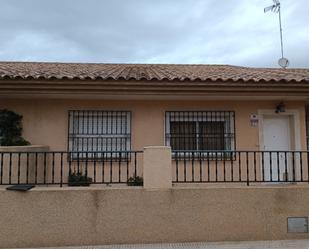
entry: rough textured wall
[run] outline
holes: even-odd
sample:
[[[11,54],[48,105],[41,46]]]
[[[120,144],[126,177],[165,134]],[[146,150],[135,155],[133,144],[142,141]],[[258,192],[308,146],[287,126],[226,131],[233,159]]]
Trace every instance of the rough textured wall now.
[[[0,244],[0,248],[18,247],[111,244],[118,243],[136,243],[202,241],[262,240],[308,238],[309,234],[287,234],[287,216],[309,216],[309,186],[237,187],[223,188],[214,187],[202,188],[182,188],[178,187],[168,190],[154,190],[148,191],[142,188],[62,188],[36,188],[29,192],[25,193],[10,192],[3,189],[0,190]]]

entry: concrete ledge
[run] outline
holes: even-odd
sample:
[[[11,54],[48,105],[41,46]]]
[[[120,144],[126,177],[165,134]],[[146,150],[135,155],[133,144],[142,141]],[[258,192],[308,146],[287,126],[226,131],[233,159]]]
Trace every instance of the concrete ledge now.
[[[309,186],[304,186],[281,187],[267,187],[259,188],[255,187],[221,188],[178,188],[148,191],[140,187],[132,188],[46,188],[42,187],[23,193],[0,190],[0,222],[2,229],[0,229],[0,248],[87,245],[121,244],[185,242],[208,241],[237,241],[260,240],[297,239],[309,239],[309,234],[287,234],[287,217],[293,216],[298,217],[309,216]]]
[[[26,146],[0,146],[0,152],[48,152],[49,150],[49,146],[41,145],[28,145]]]
[[[94,246],[70,247],[36,248],[39,249],[133,249],[131,248],[138,249],[247,249],[251,248],[251,249],[255,248],[264,249],[296,249],[294,248],[301,249],[305,249],[309,248],[309,240],[287,240],[283,241],[267,241],[245,242],[205,242],[185,243],[171,244],[173,243],[167,244],[144,244],[116,245]]]
[[[191,184],[182,184],[173,186],[172,190],[203,190],[218,189],[216,190],[223,189],[241,189],[246,190],[251,189],[255,190],[262,189],[270,189],[274,190],[279,189],[296,189],[301,190],[299,189],[309,190],[309,184],[305,184],[275,185],[274,184],[266,185],[248,186],[245,184],[232,184],[227,186],[224,184],[208,184],[210,185],[202,184],[197,185]],[[102,191],[127,190],[140,190],[145,189],[141,186],[134,186],[120,185],[117,184],[113,185],[91,185],[88,187],[60,187],[56,185],[51,185],[45,186],[39,185],[29,191],[47,192],[54,191],[58,192],[61,191],[67,192],[65,191],[95,191],[93,190]],[[5,185],[0,185],[0,191],[7,191]],[[152,189],[155,191],[161,191],[158,189]]]

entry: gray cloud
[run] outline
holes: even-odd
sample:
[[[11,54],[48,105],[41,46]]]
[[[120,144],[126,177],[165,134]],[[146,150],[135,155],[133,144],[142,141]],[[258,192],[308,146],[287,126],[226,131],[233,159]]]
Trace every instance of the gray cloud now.
[[[95,62],[132,63],[195,63],[228,64],[247,66],[277,66],[277,61],[280,56],[280,47],[278,23],[278,16],[272,13],[264,14],[263,7],[273,4],[271,0],[232,0],[228,1],[202,0],[87,0],[55,0],[51,1],[33,0],[22,1],[18,0],[1,0],[0,17],[0,60],[29,61]],[[309,67],[309,17],[308,13],[309,3],[305,0],[282,0],[282,16],[284,28],[285,54],[290,59],[292,67]]]

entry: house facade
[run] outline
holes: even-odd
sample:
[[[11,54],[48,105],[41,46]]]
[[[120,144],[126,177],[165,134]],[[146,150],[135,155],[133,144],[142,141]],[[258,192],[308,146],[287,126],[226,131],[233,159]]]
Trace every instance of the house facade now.
[[[0,104],[1,109],[9,109],[23,115],[23,135],[31,144],[48,146],[49,151],[69,153],[72,160],[64,160],[63,164],[73,161],[87,161],[87,168],[94,172],[94,161],[114,159],[124,165],[129,152],[138,152],[149,146],[164,146],[171,147],[173,154],[173,182],[202,182],[233,181],[252,181],[256,182],[273,181],[303,181],[308,178],[307,155],[306,111],[309,89],[308,85],[309,73],[308,69],[263,69],[213,65],[148,65],[100,64],[21,63],[1,63]],[[123,182],[127,176],[122,176],[126,170],[122,170],[117,179],[110,181]],[[110,164],[108,170],[115,167]]]
[[[0,192],[1,206],[0,224],[7,229],[0,230],[0,248],[135,243],[301,239],[308,239],[309,171],[307,143],[308,139],[308,127],[309,69],[284,69],[254,68],[214,65],[152,65],[106,64],[38,63],[0,62],[0,109],[11,110],[23,116],[23,136],[32,146],[0,147]],[[7,185],[21,186],[37,186],[24,194],[6,190]],[[91,187],[82,188],[66,186],[86,186]]]

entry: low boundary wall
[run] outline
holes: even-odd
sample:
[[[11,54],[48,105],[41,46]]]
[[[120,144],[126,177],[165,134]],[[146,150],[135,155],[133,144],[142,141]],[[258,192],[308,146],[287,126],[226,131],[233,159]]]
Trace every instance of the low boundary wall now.
[[[303,185],[283,186],[238,187],[234,186],[228,187],[189,188],[175,187],[167,190],[153,189],[148,190],[141,187],[112,188],[108,187],[72,188],[55,188],[37,187],[26,193],[15,192],[0,189],[0,248],[87,245],[117,244],[126,243],[141,243],[217,241],[266,240],[309,238],[309,234],[287,234],[287,218],[291,216],[296,217],[309,217],[309,186]]]

